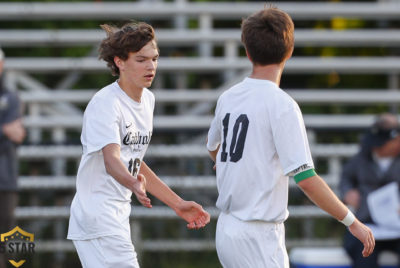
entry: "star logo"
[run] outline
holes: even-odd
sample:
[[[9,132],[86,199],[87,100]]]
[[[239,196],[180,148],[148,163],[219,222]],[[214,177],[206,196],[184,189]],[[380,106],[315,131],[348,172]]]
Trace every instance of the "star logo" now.
[[[31,254],[35,253],[34,250],[35,246],[34,239],[34,234],[25,231],[18,226],[8,232],[0,234],[0,254],[4,253],[15,254]],[[10,259],[9,262],[15,267],[20,267],[27,261],[24,259],[18,261],[16,260]]]

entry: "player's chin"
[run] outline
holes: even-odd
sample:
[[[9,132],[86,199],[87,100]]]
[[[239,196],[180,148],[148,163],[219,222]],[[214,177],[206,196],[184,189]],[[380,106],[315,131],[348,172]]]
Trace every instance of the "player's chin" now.
[[[146,87],[146,88],[151,86],[153,81],[153,79],[145,79],[144,83],[143,81],[144,87]]]
[[[153,83],[149,82],[151,83],[147,82],[142,84],[142,88],[150,88],[152,84]]]

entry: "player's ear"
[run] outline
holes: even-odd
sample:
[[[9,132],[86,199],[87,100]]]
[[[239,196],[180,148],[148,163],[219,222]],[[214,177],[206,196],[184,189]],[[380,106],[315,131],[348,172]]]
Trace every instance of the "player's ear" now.
[[[287,55],[285,59],[285,60],[289,60],[291,57],[293,53],[294,49],[294,46]]]
[[[114,56],[114,60],[113,58],[115,65],[120,69],[118,70],[123,70],[124,65],[124,61],[120,58],[118,56]]]
[[[251,57],[248,52],[247,49],[245,49],[246,55],[248,59],[252,62],[253,62]]]

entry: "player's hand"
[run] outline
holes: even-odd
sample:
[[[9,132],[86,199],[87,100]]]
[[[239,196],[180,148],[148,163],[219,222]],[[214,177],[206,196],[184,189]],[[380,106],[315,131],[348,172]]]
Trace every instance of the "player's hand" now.
[[[207,224],[208,224],[210,220],[210,216],[209,213],[204,210],[201,205],[200,205],[195,202],[182,200],[178,205],[176,209],[175,210],[176,214],[187,222],[187,228],[192,229],[198,229],[202,228]]]
[[[345,203],[354,208],[354,209],[358,209],[359,208],[360,200],[360,192],[356,189],[352,189],[345,193],[344,199]]]
[[[133,188],[132,191],[135,195],[138,201],[144,206],[150,208],[152,207],[150,197],[149,199],[146,193],[146,179],[142,174],[138,174],[133,184]]]
[[[3,125],[2,130],[4,134],[8,137],[8,139],[15,143],[19,144],[22,143],[22,142],[25,137],[26,133],[25,129],[22,124],[22,120],[21,119],[17,119],[17,120],[11,122]]]
[[[375,240],[373,235],[372,232],[369,227],[368,227],[362,223],[361,223],[357,218],[353,224],[349,226],[349,231],[359,240],[363,243],[364,247],[363,251],[362,252],[363,257],[367,257],[373,252],[375,245]]]

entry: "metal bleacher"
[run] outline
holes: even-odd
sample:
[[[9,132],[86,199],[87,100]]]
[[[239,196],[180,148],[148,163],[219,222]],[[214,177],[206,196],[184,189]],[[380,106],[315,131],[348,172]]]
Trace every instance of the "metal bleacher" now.
[[[0,2],[0,22],[25,21],[81,21],[85,20],[116,21],[131,19],[161,22],[171,26],[155,29],[161,51],[182,47],[189,47],[196,51],[195,56],[161,55],[157,77],[152,88],[156,96],[156,108],[154,122],[154,132],[160,137],[150,144],[146,159],[164,168],[164,162],[174,160],[178,165],[175,172],[161,168],[159,174],[171,187],[179,191],[196,191],[216,193],[216,186],[211,164],[204,143],[207,130],[217,98],[232,83],[241,79],[250,71],[250,63],[241,53],[240,34],[239,26],[235,28],[214,27],[220,21],[236,21],[264,7],[264,2],[215,2],[200,3],[181,0],[169,2],[158,1],[120,2]],[[284,74],[290,76],[332,75],[384,76],[385,82],[378,88],[359,87],[355,88],[291,88],[286,91],[303,107],[383,107],[396,112],[400,99],[399,83],[400,63],[399,51],[400,39],[400,1],[352,2],[293,2],[279,1],[278,7],[288,12],[299,26],[296,31],[296,48],[322,48],[326,47],[365,48],[386,48],[385,53],[365,57],[344,55],[332,57],[322,57],[318,55],[296,55],[288,62]],[[24,123],[28,130],[28,139],[19,149],[20,162],[39,161],[51,164],[51,174],[22,174],[19,181],[21,192],[48,191],[67,191],[69,195],[53,206],[30,205],[17,207],[16,214],[19,221],[57,221],[57,230],[64,230],[69,213],[69,204],[75,189],[75,177],[67,172],[67,163],[72,162],[78,163],[81,155],[80,143],[68,143],[70,133],[79,134],[82,121],[82,109],[98,88],[75,89],[74,84],[82,74],[106,74],[108,70],[103,62],[98,60],[94,52],[84,57],[6,57],[7,86],[19,91],[26,108]],[[305,112],[304,117],[308,132],[313,156],[316,162],[325,161],[326,165],[323,176],[336,191],[342,161],[356,153],[358,149],[356,142],[347,143],[319,142],[321,136],[330,131],[337,131],[341,133],[360,132],[371,124],[375,117],[374,113],[343,113],[339,111],[322,113]],[[4,50],[31,47],[71,47],[90,46],[95,50],[99,42],[106,35],[98,29],[16,29],[0,29],[0,45]],[[213,239],[142,239],[141,224],[146,219],[175,219],[173,212],[164,206],[158,204],[151,210],[135,206],[132,211],[133,233],[137,250],[151,251],[214,250]],[[39,241],[37,247],[38,252],[61,252],[73,250],[72,244],[64,240],[65,232],[59,231],[54,239]],[[328,216],[313,205],[290,204],[290,217],[310,221]],[[338,30],[327,27],[308,28],[315,21],[347,20],[356,19],[369,21],[371,26]],[[305,237],[288,238],[288,248],[299,245],[326,246],[339,244],[338,238],[320,239],[305,231]],[[220,85],[188,88],[189,75],[216,76]],[[50,86],[38,78],[42,75],[62,76],[58,84]],[[166,143],[161,136],[165,133],[177,136],[175,143]],[[212,203],[205,203],[214,220],[218,214]],[[170,75],[174,79],[173,88],[167,86]],[[216,47],[221,49],[221,55],[214,55]],[[187,166],[202,165],[194,171]],[[393,21],[397,23],[397,27],[387,25]],[[195,21],[195,26],[189,26],[189,21]],[[174,113],[168,112],[172,106]],[[295,189],[293,182],[290,189]]]

